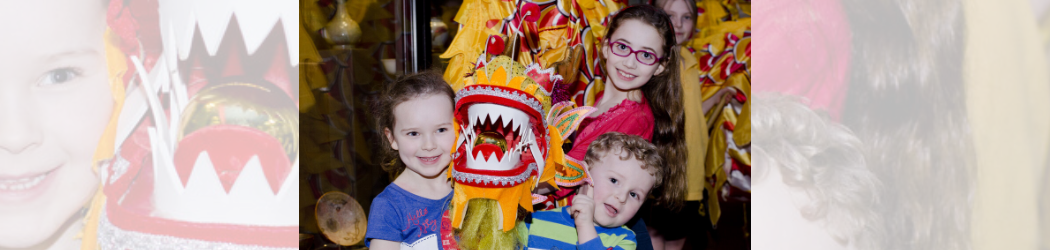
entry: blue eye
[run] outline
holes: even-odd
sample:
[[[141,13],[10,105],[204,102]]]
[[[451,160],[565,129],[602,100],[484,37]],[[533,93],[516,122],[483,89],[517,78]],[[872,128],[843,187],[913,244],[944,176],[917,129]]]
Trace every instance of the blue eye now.
[[[626,48],[627,46],[623,44],[617,44],[618,48],[618,49],[622,50],[626,50]]]
[[[636,198],[639,196],[634,192],[630,192],[629,194],[632,198]]]
[[[410,136],[416,136],[420,133],[416,132],[408,132],[407,135]]]
[[[642,54],[644,58],[649,59],[653,58],[653,55],[651,53],[645,52],[640,53]]]
[[[72,80],[75,78],[80,76],[81,74],[80,70],[73,68],[69,67],[65,67],[52,70],[46,73],[41,80],[41,85],[48,85],[59,84],[67,82]]]

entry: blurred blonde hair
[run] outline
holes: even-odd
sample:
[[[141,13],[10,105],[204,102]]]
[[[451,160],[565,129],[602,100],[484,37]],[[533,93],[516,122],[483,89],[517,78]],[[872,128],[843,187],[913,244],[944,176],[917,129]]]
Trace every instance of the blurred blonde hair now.
[[[802,189],[813,201],[800,209],[804,218],[812,220],[822,220],[828,233],[839,240],[847,241],[859,249],[880,249],[877,245],[881,232],[878,221],[882,220],[874,208],[878,201],[877,191],[881,184],[875,174],[866,166],[860,140],[845,126],[829,121],[827,117],[819,115],[794,97],[771,94],[760,94],[754,99],[752,121],[754,140],[753,155],[756,162],[752,178],[762,180],[771,167],[778,167],[783,176],[783,181],[786,185]]]

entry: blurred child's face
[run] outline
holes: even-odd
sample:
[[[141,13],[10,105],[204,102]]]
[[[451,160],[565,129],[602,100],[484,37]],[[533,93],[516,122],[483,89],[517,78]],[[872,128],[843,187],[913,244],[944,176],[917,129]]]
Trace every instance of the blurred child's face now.
[[[761,240],[754,242],[755,249],[809,249],[830,250],[849,249],[845,243],[839,242],[829,234],[821,220],[811,220],[803,217],[801,209],[812,203],[803,189],[786,185],[780,172],[775,165],[763,165],[770,166],[763,174],[754,176],[754,190],[758,191],[753,194],[752,217],[751,223],[760,224],[752,226],[752,234],[758,234]]]
[[[393,130],[385,131],[393,149],[397,150],[400,158],[410,170],[426,178],[436,177],[446,169],[451,159],[450,153],[454,143],[455,137],[453,129],[453,107],[448,96],[435,94],[415,98],[397,105],[394,109],[395,124]]]
[[[646,65],[638,61],[637,54],[629,54],[625,56],[619,56],[613,53],[611,46],[620,46],[617,41],[635,51],[646,51],[660,58],[666,57],[666,52],[662,49],[663,42],[661,34],[651,25],[635,19],[629,19],[623,21],[615,32],[609,37],[609,41],[604,44],[602,48],[603,55],[606,59],[605,69],[609,78],[617,89],[624,91],[636,90],[646,84],[653,75],[663,72],[664,68],[659,60],[654,65]]]
[[[622,152],[618,149],[606,153],[590,167],[590,172],[594,186],[592,195],[595,205],[594,217],[596,224],[605,227],[615,227],[622,226],[636,214],[655,182],[655,178],[642,168],[643,163],[631,156],[626,160],[620,160]]]
[[[91,167],[93,155],[112,113],[114,99],[109,85],[103,39],[105,28],[105,4],[100,1],[0,1],[0,60],[0,248],[15,248],[36,246],[60,231],[61,227],[89,201],[99,183]]]
[[[688,2],[684,0],[668,0],[670,1],[665,1],[662,7],[665,12],[670,16],[675,32],[676,44],[682,44],[690,38],[695,24],[693,17],[696,11],[696,6],[689,6]]]

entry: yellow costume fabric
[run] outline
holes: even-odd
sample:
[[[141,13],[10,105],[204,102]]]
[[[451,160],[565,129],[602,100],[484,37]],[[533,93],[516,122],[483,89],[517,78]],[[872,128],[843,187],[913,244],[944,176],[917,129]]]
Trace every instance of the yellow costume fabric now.
[[[697,7],[703,10],[703,14],[697,17],[695,27],[698,32],[693,33],[692,39],[697,39],[709,36],[713,32],[701,27],[712,27],[722,23],[726,17],[730,20],[737,20],[751,17],[751,5],[750,1],[729,0],[697,0]]]
[[[127,70],[126,62],[127,58],[117,45],[121,40],[108,28],[105,34],[105,49],[110,86],[113,94],[114,104],[110,120],[101,138],[92,162],[94,171],[99,174],[98,163],[113,157],[116,137],[116,130],[121,110],[123,106],[125,97],[125,89],[123,77]],[[105,201],[101,182],[96,193],[87,205],[89,209],[84,219],[85,226],[80,235],[82,249],[98,249],[98,228],[102,206]]]
[[[745,18],[740,20],[725,22],[705,30],[712,35],[702,38],[691,40],[692,46],[698,50],[695,55],[700,62],[705,53],[701,50],[709,45],[712,49],[711,53],[717,56],[726,50],[735,48],[727,46],[726,38],[726,34],[731,34],[742,39],[737,43],[750,43],[749,39],[743,39],[745,32],[750,30],[751,22],[750,18]],[[726,84],[732,75],[727,76],[722,74],[717,69],[713,69],[701,72],[701,77],[710,78],[714,84],[704,83],[702,90],[704,100],[711,98],[720,90],[725,87],[733,85],[734,84]],[[723,57],[713,63],[716,68],[725,63],[725,60],[734,59],[738,61],[746,60],[749,68],[751,58],[738,58]],[[742,54],[737,55],[742,56]]]
[[[704,176],[697,182],[688,170],[687,179],[690,186],[687,190],[687,200],[701,199],[691,186],[695,183],[702,183],[709,199],[701,207],[701,213],[707,212],[713,226],[717,224],[721,215],[720,204],[721,192],[729,185],[727,174],[731,172],[734,162],[750,167],[750,154],[740,148],[750,145],[750,41],[750,2],[733,0],[699,0],[696,5],[705,12],[697,18],[697,31],[692,39],[684,46],[694,48],[695,52],[687,55],[697,64],[700,84],[699,95],[700,102],[714,98],[722,98],[715,95],[721,90],[729,88],[736,90],[741,96],[729,98],[743,98],[741,109],[737,111],[730,101],[720,100],[703,117],[708,132],[707,146],[703,164]],[[690,139],[689,128],[696,128],[690,122],[690,107],[701,109],[699,104],[685,103],[686,107],[687,144],[698,139]],[[690,89],[690,85],[683,81],[683,86],[687,103],[696,90]],[[695,157],[691,150],[687,164],[691,164]],[[696,71],[683,69],[683,77]],[[693,165],[687,165],[691,170]]]
[[[689,150],[686,163],[687,187],[686,201],[698,201],[702,199],[705,184],[704,175],[705,170],[704,166],[707,146],[709,141],[707,124],[702,109],[702,98],[701,86],[699,82],[699,70],[696,58],[690,53],[688,48],[681,48],[682,57],[681,72],[683,95],[683,104],[685,112],[685,132],[686,144]]]
[[[496,29],[502,25],[502,20],[512,14],[514,7],[511,2],[496,0],[466,0],[462,5],[456,16],[455,20],[462,25],[447,50],[439,58],[450,59],[449,64],[445,71],[444,79],[452,86],[453,90],[457,91],[465,85],[464,80],[466,75],[474,69],[474,63],[486,50],[489,37],[493,35],[501,35]],[[491,27],[487,26],[491,23]]]
[[[973,248],[978,250],[991,249],[1037,249],[1036,243],[1050,239],[1044,232],[1040,235],[1036,224],[1039,179],[1046,170],[1046,157],[1050,144],[1050,81],[1047,72],[1048,67],[1029,1],[1017,0],[997,1],[963,0],[964,14],[967,21],[966,40],[967,45],[963,71],[966,88],[967,109],[970,120],[977,163],[972,226]]]
[[[300,104],[299,109],[302,114],[313,108],[316,103],[312,90],[327,86],[324,73],[320,69],[319,64],[321,61],[321,57],[316,48],[309,34],[304,27],[304,23],[300,22],[300,29],[299,33],[300,45],[299,86]]]
[[[604,21],[611,21],[611,17],[620,10],[626,7],[625,5],[611,0],[578,0],[577,2],[580,7],[580,11],[586,19],[590,32],[586,32],[582,34],[583,48],[583,66],[590,70],[594,77],[589,79],[584,75],[579,76],[579,84],[586,84],[587,91],[587,95],[583,97],[581,105],[586,106],[594,106],[597,99],[597,94],[603,92],[604,84],[600,77],[605,72],[593,72],[595,68],[604,67],[598,64],[602,40],[607,36],[607,25]]]
[[[539,40],[537,45],[541,52],[537,54],[536,63],[539,63],[541,67],[545,68],[552,67],[554,63],[561,62],[570,59],[569,62],[574,62],[578,63],[578,58],[571,58],[574,51],[568,45],[574,36],[578,36],[579,28],[576,23],[570,22],[568,24],[552,27],[541,27],[538,31]],[[544,10],[545,12],[558,11],[554,8]],[[566,75],[566,79],[572,79],[572,78]],[[571,70],[579,70],[575,68]]]
[[[600,42],[600,39],[606,37],[607,27],[603,22],[606,18],[624,8],[623,4],[618,3],[610,0],[577,0],[582,12],[591,28],[591,36],[595,38],[595,42]]]
[[[454,210],[452,216],[453,228],[458,228],[462,227],[463,219],[467,210],[467,201],[474,199],[489,199],[497,201],[499,205],[502,217],[492,219],[502,221],[500,229],[505,232],[509,231],[514,228],[517,218],[518,205],[532,213],[532,201],[531,190],[535,183],[535,179],[531,178],[524,183],[512,187],[504,188],[488,188],[476,187],[468,185],[455,185],[452,205]]]

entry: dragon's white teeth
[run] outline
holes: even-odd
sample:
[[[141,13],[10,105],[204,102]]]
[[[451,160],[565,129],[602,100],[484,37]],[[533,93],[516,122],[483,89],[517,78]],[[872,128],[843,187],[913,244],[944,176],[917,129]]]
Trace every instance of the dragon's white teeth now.
[[[480,114],[476,112],[468,112],[469,122],[470,128],[474,128],[475,127],[481,123],[480,116]]]
[[[511,124],[513,123],[513,118],[512,116],[508,116],[504,117],[502,117],[502,115],[500,120],[502,121],[500,125],[503,127],[507,127]]]
[[[523,152],[530,146],[534,144],[535,144],[535,136],[531,131],[531,129],[526,128],[520,131],[519,131],[521,138],[518,143],[518,147],[522,149],[520,150]]]
[[[181,1],[159,1],[159,12],[158,10],[162,35],[171,37],[173,39],[164,39],[165,50],[177,51],[179,58],[184,58],[188,57],[191,46],[196,24],[196,15],[193,10],[192,5]]]
[[[519,136],[522,135],[530,121],[530,117],[520,110],[500,105],[492,104],[475,104],[468,109],[470,119],[472,123],[472,128],[488,123],[491,124],[500,125],[506,128],[509,128],[518,133]],[[498,117],[500,124],[495,124]]]
[[[210,56],[215,56],[223,39],[226,35],[228,26],[232,18],[234,7],[233,3],[221,1],[217,1],[216,4],[208,5],[201,4],[195,5],[194,12],[195,10],[197,21],[197,25],[200,30],[207,51]],[[256,25],[251,23],[241,23],[241,27],[251,26]]]
[[[160,23],[162,35],[161,36],[163,45],[166,49],[163,50],[164,58],[167,64],[166,70],[170,72],[178,72],[178,68],[179,50],[177,45],[178,37],[173,23],[164,23]],[[161,70],[165,68],[157,68]]]
[[[207,151],[198,154],[185,186],[173,167],[154,168],[156,172],[154,179],[156,187],[153,194],[158,205],[154,215],[165,218],[196,222],[243,224],[279,226],[297,224],[297,218],[274,216],[291,212],[298,208],[296,203],[297,195],[294,190],[299,184],[298,158],[276,194],[274,193],[261,164],[258,156],[254,156],[247,161],[227,193]]]
[[[283,32],[291,67],[297,66],[299,62],[299,45],[297,24],[299,20],[298,8],[294,1],[272,0],[244,1],[213,1],[190,0],[186,1],[161,1],[160,6],[161,31],[163,36],[174,36],[173,40],[164,40],[165,48],[173,48],[171,52],[177,52],[179,59],[187,59],[191,50],[195,34],[195,30],[199,28],[205,48],[209,55],[215,56],[225,36],[234,34],[226,34],[231,21],[236,16],[248,54],[254,54],[279,23]]]
[[[488,154],[480,153],[475,154],[473,153],[469,154],[467,158],[468,163],[467,164],[471,168],[489,170],[509,170],[514,168],[520,161],[520,156],[522,151],[515,148],[504,153],[502,158],[496,158],[497,153],[493,152]]]
[[[520,135],[521,129],[521,127],[523,122],[519,121],[518,121],[513,124],[513,130],[519,137],[520,139],[521,133]]]
[[[254,5],[249,8],[245,6],[239,6],[234,15],[237,18],[240,29],[243,35],[244,41],[248,54],[254,54],[259,48],[263,42],[275,27],[278,21],[281,17],[279,11],[280,6],[276,3],[268,3],[271,1],[263,1],[266,2]]]
[[[466,152],[472,152],[473,148],[474,137],[474,133],[473,126],[468,127],[460,124],[460,129],[461,133],[460,137],[455,144],[457,148],[461,145],[465,145]]]
[[[258,156],[253,156],[246,164],[245,166],[239,174],[236,181],[230,188],[229,195],[250,198],[261,199],[272,198],[264,196],[269,194],[267,193],[258,191],[267,190],[267,191],[272,190],[262,169],[262,167]]]

